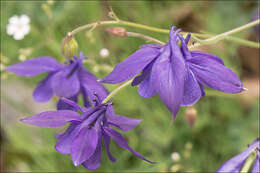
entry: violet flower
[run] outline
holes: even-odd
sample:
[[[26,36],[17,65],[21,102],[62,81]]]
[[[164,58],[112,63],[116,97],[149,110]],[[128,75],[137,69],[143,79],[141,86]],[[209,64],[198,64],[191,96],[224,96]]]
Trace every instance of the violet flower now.
[[[113,139],[118,146],[128,150],[138,157],[150,163],[153,163],[146,159],[140,154],[132,149],[128,144],[122,135],[113,128],[110,128],[113,126],[123,131],[127,131],[133,129],[142,120],[128,118],[120,115],[115,115],[111,103],[105,104],[101,104],[100,98],[96,99],[96,103],[95,107],[87,108],[83,108],[74,102],[70,100],[66,99],[62,99],[63,101],[72,106],[78,111],[82,111],[81,115],[74,111],[68,110],[48,111],[20,120],[25,123],[43,127],[61,127],[67,123],[71,123],[70,124],[66,131],[55,136],[59,140],[56,144],[55,149],[59,152],[63,154],[70,154],[73,162],[76,167],[81,164],[88,169],[92,170],[96,169],[100,166],[102,151],[102,146],[101,141],[103,141],[108,157],[112,162],[116,161],[110,152],[109,145],[110,147],[110,140]]]
[[[152,96],[158,94],[163,102],[172,113],[173,120],[179,110],[179,106],[194,105],[200,98],[200,97],[205,95],[203,86],[205,85],[209,87],[223,92],[232,93],[240,93],[243,89],[243,85],[239,78],[229,69],[224,64],[222,60],[216,56],[199,51],[189,51],[187,45],[190,38],[190,34],[184,39],[180,32],[181,30],[174,31],[174,27],[172,27],[169,36],[169,42],[163,46],[155,44],[150,44],[144,45],[125,60],[117,65],[111,73],[100,81],[106,83],[119,83],[129,79],[135,76],[140,72],[142,72],[140,76],[135,77],[132,83],[132,86],[139,85],[138,91],[140,96],[147,98]],[[181,48],[177,43],[181,40]]]
[[[260,138],[257,138],[257,139],[253,141],[245,151],[235,156],[229,160],[224,163],[217,171],[217,173],[228,172],[236,173],[240,172],[245,162],[252,152],[256,151],[257,155],[257,156],[251,171],[253,173],[259,173],[260,171]]]
[[[81,51],[78,59],[77,56],[70,60],[68,64],[61,64],[57,62],[55,58],[44,56],[31,59],[10,66],[6,68],[7,71],[12,72],[20,76],[31,77],[43,73],[47,72],[48,74],[46,78],[40,82],[34,90],[33,95],[34,100],[38,102],[45,102],[50,100],[55,93],[59,97],[65,97],[77,102],[79,94],[82,94],[85,107],[90,105],[88,99],[89,97],[90,103],[96,97],[92,94],[95,92],[101,95],[103,98],[106,97],[107,92],[103,85],[97,82],[97,78],[84,68],[82,61],[85,57],[83,55]],[[57,109],[70,109],[72,107],[61,101],[60,100],[57,105]]]

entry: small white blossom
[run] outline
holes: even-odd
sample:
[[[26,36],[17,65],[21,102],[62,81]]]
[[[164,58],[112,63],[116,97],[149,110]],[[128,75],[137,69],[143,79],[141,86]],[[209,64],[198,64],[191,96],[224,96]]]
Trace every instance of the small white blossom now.
[[[24,36],[28,34],[30,30],[30,24],[29,26],[30,20],[30,19],[27,15],[23,15],[19,16],[15,15],[16,16],[12,16],[9,20],[9,25],[8,23],[6,30],[7,28],[7,33],[8,35],[12,35],[15,40],[21,40],[25,37]]]
[[[109,56],[109,50],[105,48],[102,48],[100,51],[100,56],[104,58],[107,58],[105,57]]]
[[[180,160],[180,156],[178,152],[173,152],[171,155],[172,160],[175,161],[179,161]]]

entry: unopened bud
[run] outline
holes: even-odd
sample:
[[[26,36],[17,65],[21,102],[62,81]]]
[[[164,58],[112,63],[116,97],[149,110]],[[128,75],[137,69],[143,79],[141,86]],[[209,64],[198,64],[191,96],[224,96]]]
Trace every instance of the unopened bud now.
[[[197,110],[193,107],[188,107],[185,112],[185,118],[190,127],[192,128],[197,118]]]
[[[106,31],[115,36],[120,37],[126,37],[127,36],[127,32],[125,28],[121,27],[115,27],[111,28],[107,28]]]
[[[76,56],[78,51],[78,44],[74,38],[74,36],[70,33],[68,33],[66,37],[63,39],[62,44],[62,54],[68,59],[69,59],[74,56]]]

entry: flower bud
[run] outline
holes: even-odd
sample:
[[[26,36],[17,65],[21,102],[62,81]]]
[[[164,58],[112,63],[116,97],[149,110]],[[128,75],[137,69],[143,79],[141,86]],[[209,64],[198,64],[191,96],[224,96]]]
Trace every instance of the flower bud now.
[[[197,118],[197,110],[193,107],[188,107],[185,112],[185,118],[190,127],[192,128]]]
[[[78,51],[78,44],[74,38],[74,37],[71,33],[67,33],[69,34],[63,39],[62,44],[62,54],[68,59],[72,58],[74,55],[75,57]]]
[[[121,27],[114,27],[112,28],[107,28],[106,31],[115,36],[120,37],[126,37],[127,36],[126,29]]]

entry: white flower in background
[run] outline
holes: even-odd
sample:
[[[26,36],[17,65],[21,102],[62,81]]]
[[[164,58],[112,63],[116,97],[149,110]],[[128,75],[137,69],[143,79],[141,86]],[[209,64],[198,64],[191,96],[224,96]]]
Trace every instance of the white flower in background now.
[[[9,24],[7,26],[7,33],[8,35],[12,35],[15,40],[21,40],[25,37],[24,36],[28,34],[30,30],[30,24],[29,26],[30,20],[30,19],[27,15],[23,15],[19,16],[15,15],[16,16],[12,16],[9,20]]]
[[[178,152],[173,152],[171,155],[172,160],[175,161],[179,161],[180,160],[180,156]]]
[[[100,56],[104,58],[107,58],[105,57],[109,56],[109,50],[105,48],[102,48],[100,51]]]

